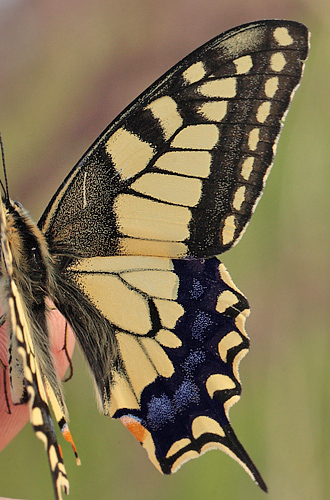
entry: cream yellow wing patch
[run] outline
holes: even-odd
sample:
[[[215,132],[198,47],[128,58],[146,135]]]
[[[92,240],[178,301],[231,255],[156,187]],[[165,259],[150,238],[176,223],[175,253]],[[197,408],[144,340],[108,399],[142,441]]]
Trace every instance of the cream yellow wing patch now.
[[[111,400],[103,402],[106,413],[112,416],[122,407],[138,407],[142,391],[158,377],[170,377],[175,370],[163,347],[177,348],[182,345],[180,339],[171,331],[184,311],[182,306],[177,303],[179,280],[173,268],[173,262],[162,258],[142,257],[97,257],[89,259],[82,259],[70,265],[68,269],[75,284],[108,321],[112,324],[116,335],[116,351],[121,360],[122,372],[115,375],[111,389]]]

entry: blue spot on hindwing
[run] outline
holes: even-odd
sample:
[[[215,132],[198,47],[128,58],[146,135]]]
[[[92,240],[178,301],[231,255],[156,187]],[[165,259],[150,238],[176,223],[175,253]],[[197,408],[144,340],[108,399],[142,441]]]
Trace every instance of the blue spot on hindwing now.
[[[200,399],[200,392],[198,386],[192,381],[186,378],[174,393],[172,401],[164,392],[160,397],[153,396],[147,406],[148,406],[147,421],[150,429],[154,431],[158,431],[164,427],[167,423],[173,423],[177,414],[182,412],[192,404],[198,404]]]
[[[198,279],[194,278],[192,280],[191,288],[189,292],[192,299],[198,299],[203,293],[205,289],[205,288]]]
[[[166,423],[174,421],[175,411],[174,411],[172,403],[167,395],[163,394],[159,397],[153,396],[150,401],[147,405],[148,406],[147,421],[149,425],[152,430],[156,431],[162,428]]]
[[[181,367],[184,373],[189,377],[193,376],[193,372],[198,368],[200,364],[204,362],[206,358],[206,356],[205,352],[201,349],[197,349],[195,350],[190,352],[190,354],[189,354],[181,365]]]
[[[192,337],[202,342],[205,338],[204,332],[207,328],[213,324],[210,314],[207,313],[203,311],[199,310],[197,313],[192,325],[191,330]]]
[[[175,405],[176,409],[179,413],[183,411],[193,403],[198,404],[200,400],[200,392],[196,384],[190,380],[185,380],[180,386],[174,394],[173,401]]]

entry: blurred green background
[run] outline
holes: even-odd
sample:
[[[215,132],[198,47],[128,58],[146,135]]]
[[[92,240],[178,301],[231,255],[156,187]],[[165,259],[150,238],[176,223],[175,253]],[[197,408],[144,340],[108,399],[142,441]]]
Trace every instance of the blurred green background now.
[[[71,449],[62,443],[71,487],[70,500],[211,499],[327,500],[330,492],[330,362],[329,266],[330,114],[329,93],[330,71],[330,4],[328,0],[196,0],[140,1],[88,0],[56,1],[0,0],[0,126],[4,141],[11,197],[21,201],[37,220],[63,178],[98,135],[125,106],[168,68],[192,50],[224,30],[249,21],[264,18],[286,18],[305,22],[312,32],[312,47],[302,84],[295,97],[280,140],[275,164],[262,200],[242,241],[223,259],[237,285],[248,297],[253,310],[246,326],[252,342],[251,351],[241,364],[243,398],[231,411],[231,421],[239,437],[264,476],[269,488],[268,497],[256,486],[239,466],[225,454],[214,451],[188,463],[172,477],[163,477],[152,466],[144,451],[119,422],[109,420],[98,413],[93,395],[94,388],[77,348],[74,357],[74,378],[64,386],[73,432],[83,465],[76,468]],[[31,500],[52,499],[52,489],[47,460],[42,446],[28,424],[0,455],[0,495]]]

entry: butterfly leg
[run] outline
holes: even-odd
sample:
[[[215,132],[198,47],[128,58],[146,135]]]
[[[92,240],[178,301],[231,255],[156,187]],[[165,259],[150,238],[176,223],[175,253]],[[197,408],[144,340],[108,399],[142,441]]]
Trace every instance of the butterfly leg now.
[[[3,372],[3,378],[4,390],[5,398],[7,409],[7,413],[10,414],[12,413],[10,407],[8,395],[7,380],[6,373],[8,366],[4,364],[4,363],[0,358],[0,367],[2,368]]]
[[[68,323],[67,321],[65,327],[65,331],[64,344],[62,349],[65,353],[66,357],[69,364],[70,373],[69,374],[65,379],[63,379],[64,382],[68,382],[73,376],[73,368],[72,359],[69,353],[68,348],[68,342],[67,344],[68,336]]]

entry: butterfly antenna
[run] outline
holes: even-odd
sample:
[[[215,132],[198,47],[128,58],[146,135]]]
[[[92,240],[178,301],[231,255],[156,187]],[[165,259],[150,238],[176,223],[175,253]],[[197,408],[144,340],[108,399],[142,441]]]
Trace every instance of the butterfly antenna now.
[[[2,137],[1,132],[0,131],[0,142],[1,154],[3,167],[5,186],[3,183],[1,179],[0,180],[0,184],[5,196],[6,201],[10,200],[9,199],[9,195],[8,182],[6,169],[5,160],[4,149]]]

